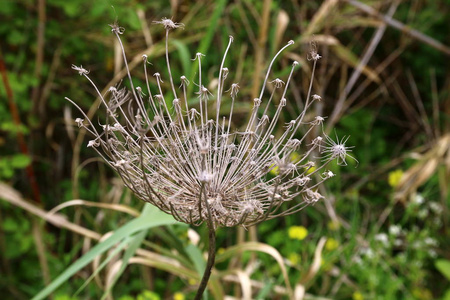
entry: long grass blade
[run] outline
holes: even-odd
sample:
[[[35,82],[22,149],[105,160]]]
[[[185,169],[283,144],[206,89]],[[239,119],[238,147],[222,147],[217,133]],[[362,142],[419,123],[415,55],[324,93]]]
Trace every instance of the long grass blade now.
[[[103,242],[96,245],[89,251],[70,266],[46,287],[34,297],[31,299],[36,300],[43,299],[53,292],[77,272],[91,262],[94,258],[103,253],[125,238],[137,232],[154,227],[176,223],[176,221],[170,216],[158,210],[158,209],[147,204],[144,208],[143,212],[141,216],[129,222],[115,231],[113,235]]]
[[[148,230],[143,230],[138,233],[129,241],[129,245],[127,249],[126,249],[122,258],[120,267],[118,271],[114,274],[112,279],[107,281],[107,287],[102,297],[102,300],[106,298],[113,288],[115,284],[120,277],[124,271],[129,262],[130,258],[134,256],[138,248],[139,248],[147,234]]]

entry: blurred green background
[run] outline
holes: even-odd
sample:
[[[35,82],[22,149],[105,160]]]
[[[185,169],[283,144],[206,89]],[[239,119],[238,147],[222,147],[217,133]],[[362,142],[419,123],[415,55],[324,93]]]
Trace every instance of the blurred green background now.
[[[288,92],[289,101],[283,121],[294,119],[305,96],[312,70],[306,55],[313,38],[323,58],[318,63],[312,90],[324,98],[309,111],[310,116],[328,116],[324,130],[350,136],[349,145],[356,146],[353,153],[360,163],[332,169],[338,175],[320,188],[325,200],[295,215],[266,222],[253,228],[225,228],[218,231],[218,262],[213,276],[220,287],[211,288],[210,298],[230,296],[236,299],[286,299],[290,285],[300,299],[450,299],[449,194],[450,170],[449,21],[450,0],[274,1],[267,0],[167,1],[3,0],[0,6],[0,182],[0,293],[2,299],[30,299],[97,243],[98,239],[133,219],[143,207],[91,149],[86,148],[87,139],[72,121],[81,115],[63,97],[74,99],[86,112],[95,103],[95,94],[88,82],[71,69],[72,64],[83,65],[100,88],[120,82],[125,75],[117,44],[108,25],[117,20],[126,30],[122,37],[135,81],[144,83],[141,55],[149,53],[150,73],[160,72],[165,79],[164,29],[152,23],[166,16],[185,25],[171,33],[170,52],[174,79],[183,74],[190,79],[196,74],[193,59],[197,51],[205,54],[202,64],[205,81],[213,86],[229,34],[235,38],[227,60],[231,80],[241,87],[236,111],[243,116],[251,112],[251,104],[270,58],[291,39],[296,42],[276,62],[273,76],[286,79],[293,59],[301,63]],[[170,225],[145,231],[138,246],[146,250],[146,254],[136,252],[135,258],[152,256],[152,262],[136,260],[123,271],[109,294],[105,293],[111,276],[115,274],[122,252],[101,256],[71,277],[50,295],[50,299],[99,299],[104,295],[110,299],[191,299],[195,293],[197,270],[202,270],[207,233],[204,227],[192,228],[182,225]],[[46,213],[62,203],[72,204],[54,214]],[[84,289],[78,290],[95,271],[95,275]],[[288,271],[287,279],[281,274],[284,267]],[[196,231],[201,239],[196,243]]]

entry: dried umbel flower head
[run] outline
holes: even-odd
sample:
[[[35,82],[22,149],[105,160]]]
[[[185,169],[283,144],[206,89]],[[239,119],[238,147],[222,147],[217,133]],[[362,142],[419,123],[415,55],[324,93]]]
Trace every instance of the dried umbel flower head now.
[[[348,139],[334,141],[328,136],[312,136],[315,126],[321,128],[324,118],[320,116],[305,121],[306,112],[314,102],[322,98],[317,95],[311,95],[312,80],[303,109],[296,118],[284,125],[278,123],[288,101],[286,94],[294,70],[298,63],[294,61],[289,75],[285,81],[278,78],[269,81],[272,65],[283,50],[293,44],[292,40],[276,54],[270,63],[258,98],[253,99],[253,108],[247,123],[239,130],[232,129],[234,107],[238,97],[239,84],[225,82],[230,70],[225,67],[227,54],[233,41],[231,36],[220,65],[217,88],[213,91],[208,90],[202,81],[201,64],[203,54],[197,53],[195,58],[199,63],[196,105],[192,105],[187,93],[188,79],[183,75],[176,84],[172,76],[168,50],[168,32],[183,25],[164,18],[160,23],[166,29],[166,64],[170,90],[164,93],[162,75],[158,72],[153,74],[158,89],[150,90],[147,56],[143,56],[143,65],[146,82],[146,87],[134,87],[120,36],[125,31],[117,25],[112,25],[112,32],[117,38],[121,47],[131,89],[111,87],[107,95],[102,95],[89,76],[89,72],[83,67],[72,67],[92,83],[106,112],[106,119],[99,129],[72,100],[65,98],[76,106],[86,119],[77,118],[76,124],[86,129],[94,137],[88,143],[121,177],[126,185],[142,200],[149,202],[183,222],[198,225],[207,219],[209,226],[250,226],[275,217],[292,214],[320,200],[323,196],[318,193],[318,186],[335,175],[325,168],[333,159],[344,165],[351,149],[344,144]],[[319,58],[315,44],[309,57],[313,62],[313,71]],[[221,114],[221,107],[224,102],[231,106],[228,114]],[[326,153],[315,163],[313,153]],[[282,126],[282,134],[276,134],[274,130]],[[302,125],[304,134],[299,133]],[[267,85],[272,85],[269,93]]]

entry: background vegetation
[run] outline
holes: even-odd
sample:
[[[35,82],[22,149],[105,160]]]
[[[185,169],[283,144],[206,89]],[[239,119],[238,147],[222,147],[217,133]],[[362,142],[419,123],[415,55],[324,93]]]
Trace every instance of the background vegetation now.
[[[252,229],[229,228],[218,231],[219,257],[210,287],[210,298],[231,297],[249,299],[285,299],[291,288],[298,299],[450,299],[449,282],[450,278],[449,189],[450,175],[449,18],[450,0],[274,1],[266,0],[168,1],[3,0],[0,6],[0,98],[0,294],[3,299],[30,299],[87,252],[92,257],[69,278],[59,278],[60,286],[49,295],[51,299],[142,299],[191,299],[205,262],[206,228],[192,228],[178,224],[149,228],[171,221],[135,199],[119,180],[86,145],[87,141],[73,121],[79,115],[64,97],[75,99],[87,112],[96,100],[92,88],[70,68],[72,63],[89,69],[98,86],[107,88],[124,77],[123,64],[108,25],[116,20],[125,28],[124,42],[136,80],[143,80],[140,67],[142,53],[149,54],[153,72],[165,72],[162,56],[164,31],[151,23],[166,16],[185,24],[184,30],[173,31],[171,46],[172,66],[179,74],[195,75],[194,54],[204,53],[204,73],[212,84],[229,34],[236,38],[228,59],[232,77],[241,87],[238,113],[245,118],[269,58],[290,39],[296,42],[277,63],[276,76],[286,76],[293,59],[301,64],[291,87],[285,120],[291,120],[302,103],[310,76],[310,65],[306,59],[310,41],[315,38],[321,56],[313,90],[324,99],[309,112],[313,115],[328,116],[325,131],[336,130],[339,135],[348,135],[360,164],[332,169],[339,175],[322,189],[327,199],[295,215],[266,222]],[[135,235],[119,237],[117,229],[124,225]],[[114,230],[117,243],[101,244]],[[126,268],[119,268],[122,260],[129,263]]]

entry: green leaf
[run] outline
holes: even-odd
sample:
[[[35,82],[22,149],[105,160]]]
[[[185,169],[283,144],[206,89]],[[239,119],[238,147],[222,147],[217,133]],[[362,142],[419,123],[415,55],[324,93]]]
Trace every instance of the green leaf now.
[[[7,40],[10,45],[16,46],[24,44],[26,41],[26,35],[21,32],[22,31],[16,30],[12,30],[9,35]]]
[[[197,53],[206,54],[208,50],[212,44],[211,42],[217,28],[219,20],[228,1],[226,0],[220,0],[216,1],[216,5],[213,12],[211,17],[208,21],[209,26],[206,34],[202,37]],[[186,74],[187,78],[191,78],[193,73],[194,75],[198,66],[198,61],[196,58],[196,63],[192,64],[192,68],[190,74]],[[192,91],[194,85],[188,85],[188,95],[190,95]]]
[[[121,251],[125,248],[129,241],[129,238],[125,238],[120,245],[117,246],[99,266],[90,276],[76,292],[73,296],[77,296],[94,278],[111,260],[113,258]]]
[[[193,263],[196,270],[200,276],[200,278],[203,274],[206,266],[206,262],[202,255],[202,254],[199,248],[192,244],[191,244],[186,247],[186,251],[188,254],[190,258]]]
[[[185,245],[178,235],[173,229],[173,226],[166,226],[165,228],[161,228],[155,229],[152,233],[162,240],[164,244],[167,248],[176,250],[178,253],[175,255],[169,251],[163,249],[157,250],[162,254],[177,259],[181,263],[186,266],[190,266],[192,261],[189,261],[187,251],[186,253]],[[186,227],[185,224],[179,224],[178,228]]]
[[[189,71],[191,67],[191,60],[189,52],[189,50],[186,44],[178,40],[172,40],[171,43],[176,47],[178,51],[180,56],[180,60],[182,64],[183,74],[188,74]]]
[[[143,230],[137,234],[133,237],[132,237],[128,247],[125,251],[125,252],[122,258],[122,263],[119,269],[108,287],[105,291],[101,299],[105,299],[108,295],[123,272],[128,264],[129,259],[134,256],[135,253],[142,243],[148,231],[147,230]]]
[[[80,10],[82,6],[76,1],[64,1],[62,7],[64,11],[68,17],[74,17],[80,14]]]
[[[15,220],[11,218],[5,218],[2,224],[2,227],[3,231],[8,232],[16,232],[19,228],[18,224],[17,224],[16,220]]]
[[[208,30],[206,34],[202,39],[199,46],[199,50],[198,52],[202,53],[206,53],[212,44],[211,42],[218,25],[218,23],[225,7],[228,1],[226,0],[221,0],[217,1],[212,15],[208,22],[209,23]]]
[[[271,292],[274,285],[274,282],[270,281],[268,282],[266,282],[266,283],[262,289],[261,289],[256,298],[257,299],[268,299],[269,297],[270,292]]]
[[[125,296],[121,296],[118,300],[135,300],[135,298],[129,295],[123,295]]]
[[[206,262],[202,255],[201,250],[193,244],[189,244],[186,248],[186,252],[187,252],[190,258],[193,263],[195,268],[199,275],[199,278],[203,278],[202,277],[205,271],[206,266]],[[207,290],[205,290],[204,294],[204,298],[207,299]]]
[[[450,261],[448,260],[442,259],[438,259],[440,260],[436,260],[435,265],[438,270],[449,280],[450,280]]]
[[[8,179],[10,179],[14,174],[14,173],[13,169],[9,167],[4,167],[6,168],[2,168],[0,169],[1,175],[1,177]]]
[[[31,162],[31,158],[27,155],[23,154],[17,154],[11,157],[11,165],[13,168],[17,168],[19,169],[27,167]]]
[[[447,289],[447,290],[444,295],[442,299],[445,300],[450,300],[450,289]]]
[[[145,290],[145,291],[138,295],[136,299],[139,300],[159,300],[161,299],[159,295],[151,291],[147,290]]]
[[[5,121],[0,124],[0,129],[14,135],[20,132],[26,135],[27,133],[28,135],[29,131],[27,127],[22,124],[21,123],[18,127],[14,122],[10,121]]]
[[[13,15],[14,11],[18,5],[13,1],[3,1],[2,5],[0,5],[0,13],[5,16],[9,16]]]
[[[160,211],[159,209],[148,204],[147,203],[140,217],[132,220],[115,231],[109,238],[93,247],[93,248],[71,265],[45,288],[32,298],[33,300],[44,299],[72,276],[92,261],[99,255],[108,250],[123,239],[130,236],[134,233],[147,229],[158,226],[172,224],[176,223],[173,217]]]
[[[20,243],[18,249],[16,249],[18,253],[25,253],[29,251],[32,248],[33,244],[34,241],[32,236],[28,235],[26,236],[25,236],[20,239]]]
[[[64,294],[60,294],[62,295],[56,295],[54,298],[54,300],[77,300],[77,298],[73,297],[69,296],[71,295]]]

